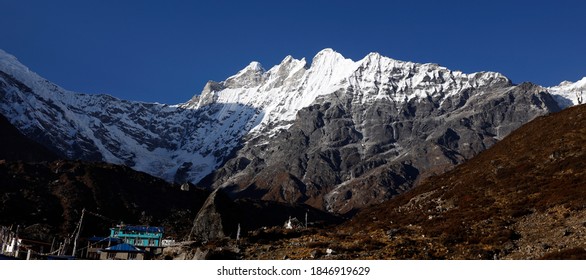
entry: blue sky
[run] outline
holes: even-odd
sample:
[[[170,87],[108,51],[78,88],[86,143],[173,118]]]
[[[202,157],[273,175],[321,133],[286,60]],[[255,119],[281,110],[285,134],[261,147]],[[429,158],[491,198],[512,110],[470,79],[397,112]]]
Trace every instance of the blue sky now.
[[[208,80],[220,81],[234,74],[253,60],[261,62],[267,69],[278,63],[287,55],[310,59],[323,48],[332,48],[355,61],[374,51],[392,58],[423,63],[432,62],[463,72],[492,71],[502,72],[516,83],[528,81],[547,86],[555,85],[564,80],[576,81],[586,75],[586,1],[472,1],[376,1],[372,0],[346,1],[301,0],[293,1],[113,1],[109,0],[65,1],[0,0],[0,48],[14,55],[33,71],[67,89],[87,93],[106,93],[124,99],[174,104],[186,101],[200,92]]]

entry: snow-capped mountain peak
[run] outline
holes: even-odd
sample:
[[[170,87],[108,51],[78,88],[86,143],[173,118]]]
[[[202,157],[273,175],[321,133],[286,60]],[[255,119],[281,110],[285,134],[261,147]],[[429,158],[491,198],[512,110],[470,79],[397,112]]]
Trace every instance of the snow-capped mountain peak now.
[[[337,63],[344,61],[349,61],[343,55],[337,52],[330,48],[327,48],[317,53],[312,60],[311,68],[321,65],[331,67],[337,65]]]
[[[261,63],[256,61],[252,61],[246,68],[244,68],[245,71],[249,70],[251,71],[260,72],[264,72],[264,68],[262,67]]]
[[[311,104],[319,95],[328,94],[340,88],[345,79],[356,69],[356,63],[331,49],[326,49],[317,53],[308,69],[305,58],[298,60],[289,55],[279,64],[266,71],[262,68],[259,63],[253,62],[233,76],[222,82],[217,83],[209,82],[204,89],[199,98],[195,98],[181,106],[185,108],[201,108],[212,101],[225,104],[240,104],[250,108],[255,108],[262,111],[262,116],[255,117],[253,130],[258,131],[271,124],[292,122],[298,110]]]
[[[265,71],[261,64],[259,62],[253,61],[247,66],[243,69],[239,71],[236,75],[229,77],[224,83],[227,88],[251,88],[256,86],[263,81],[263,75]]]
[[[251,133],[269,130],[273,133],[280,129],[287,128],[295,118],[298,111],[314,102],[318,97],[349,88],[361,89],[353,101],[360,103],[374,102],[379,99],[389,99],[398,102],[406,102],[414,98],[426,98],[433,95],[439,98],[446,98],[470,88],[484,87],[497,84],[511,85],[511,81],[500,73],[492,72],[483,72],[467,74],[459,71],[453,71],[433,63],[422,64],[397,60],[383,56],[376,52],[371,52],[361,60],[355,61],[346,58],[331,48],[326,48],[315,55],[308,66],[305,58],[299,60],[287,55],[280,63],[265,71],[259,63],[254,61],[234,75],[222,82],[209,82],[199,96],[180,106],[185,108],[198,109],[214,102],[226,104],[240,104],[249,108],[259,109],[262,114],[258,114],[248,126],[252,126]]]
[[[586,98],[586,76],[580,80],[576,82],[566,81],[561,82],[559,85],[552,87],[547,88],[554,96],[554,97],[561,107],[567,107],[579,104],[585,103],[584,99]]]
[[[262,135],[270,137],[291,126],[296,119],[299,111],[335,93],[349,93],[353,104],[369,105],[382,100],[394,102],[397,108],[413,100],[429,98],[441,101],[470,89],[494,85],[507,85],[511,82],[499,73],[486,72],[467,74],[433,64],[421,64],[396,60],[372,52],[358,62],[348,59],[332,49],[324,49],[315,55],[309,65],[305,58],[299,59],[288,56],[266,71],[259,62],[252,62],[232,76],[221,82],[208,81],[201,92],[185,103],[174,106],[121,100],[107,95],[94,95],[77,93],[65,90],[47,81],[24,66],[13,56],[0,49],[0,112],[24,133],[70,158],[100,160],[126,165],[169,180],[196,182],[220,166],[243,141]],[[584,81],[575,87],[583,88]]]

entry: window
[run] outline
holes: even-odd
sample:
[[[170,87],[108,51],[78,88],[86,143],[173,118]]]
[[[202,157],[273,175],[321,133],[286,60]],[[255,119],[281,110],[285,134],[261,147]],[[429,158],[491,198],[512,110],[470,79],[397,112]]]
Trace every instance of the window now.
[[[116,255],[116,253],[112,252],[108,252],[107,255],[107,259],[114,259]]]
[[[128,259],[131,260],[135,260],[137,257],[137,253],[129,253]]]

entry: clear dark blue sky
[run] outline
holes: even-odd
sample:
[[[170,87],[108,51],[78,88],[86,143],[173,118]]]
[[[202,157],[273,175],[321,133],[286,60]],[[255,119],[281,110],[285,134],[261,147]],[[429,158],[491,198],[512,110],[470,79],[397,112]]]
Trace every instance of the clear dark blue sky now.
[[[576,81],[586,75],[586,1],[553,0],[549,1],[450,1],[384,1],[364,0],[342,1],[305,0],[287,1],[194,1],[52,0],[0,0],[0,48],[18,57],[20,61],[42,76],[69,90],[91,93],[106,93],[125,99],[175,104],[186,101],[201,91],[207,80],[222,81],[254,60],[261,62],[267,69],[278,63],[287,55],[310,60],[320,50],[329,47],[356,61],[373,51],[392,58],[423,63],[432,62],[463,72],[496,71],[505,74],[516,83],[530,81],[547,86],[555,85],[564,80]]]

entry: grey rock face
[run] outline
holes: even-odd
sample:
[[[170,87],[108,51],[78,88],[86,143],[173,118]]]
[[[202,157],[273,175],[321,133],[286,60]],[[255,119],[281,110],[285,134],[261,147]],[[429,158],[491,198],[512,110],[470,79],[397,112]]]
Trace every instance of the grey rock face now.
[[[311,106],[300,110],[293,125],[269,140],[262,136],[249,140],[243,149],[214,174],[212,186],[229,188],[237,195],[294,203],[304,203],[337,213],[350,213],[365,206],[381,202],[413,187],[418,180],[433,174],[443,172],[486,149],[518,127],[538,116],[559,110],[557,104],[543,88],[527,83],[515,86],[507,82],[497,82],[484,87],[472,88],[448,97],[441,96],[410,100],[405,103],[382,99],[369,103],[358,103],[352,102],[356,95],[362,94],[351,88],[322,97]]]
[[[195,220],[194,220],[192,229],[188,239],[191,240],[198,240],[205,241],[222,238],[226,236],[224,232],[225,228],[224,224],[226,221],[222,214],[226,209],[230,208],[232,201],[220,191],[217,190],[212,192],[196,216]]]

